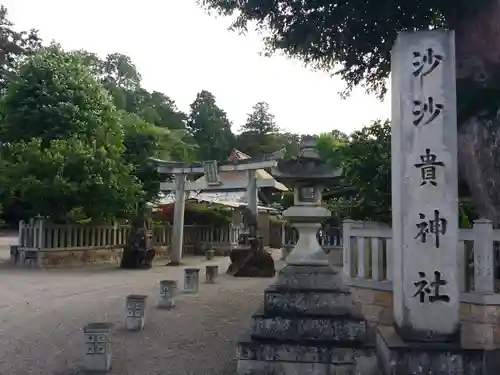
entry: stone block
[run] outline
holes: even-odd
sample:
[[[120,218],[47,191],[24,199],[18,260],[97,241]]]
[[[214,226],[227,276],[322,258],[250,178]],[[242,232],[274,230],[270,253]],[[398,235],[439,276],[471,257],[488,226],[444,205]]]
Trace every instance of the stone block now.
[[[374,295],[373,304],[379,306],[390,308],[392,311],[393,303],[393,295],[392,291],[374,290]]]
[[[237,375],[306,375],[356,375],[356,369],[355,365],[337,365],[317,363],[311,363],[275,362],[248,360],[239,360],[237,367]]]
[[[494,340],[494,332],[495,326],[490,324],[471,322],[463,322],[461,326],[461,340],[463,345],[470,346],[487,349],[493,349],[495,345]]]
[[[85,343],[85,349],[84,366],[87,372],[94,373],[104,373],[110,371],[112,362],[111,331],[113,327],[113,323],[91,323],[84,327]]]
[[[237,356],[238,360],[273,361],[296,362],[310,362],[330,364],[355,364],[355,348],[345,348],[316,343],[312,344],[283,341],[253,341],[248,337],[238,343],[237,350]]]
[[[363,318],[353,315],[339,315],[330,317],[320,316],[299,316],[295,317],[267,316],[262,313],[257,313],[252,316],[252,339],[277,339],[304,340],[323,341],[352,344],[364,342],[367,332],[367,327]]]
[[[495,347],[500,347],[500,326],[494,326],[493,329],[493,340]]]
[[[218,275],[218,266],[216,265],[208,265],[207,264],[205,273],[206,279],[206,283],[209,284],[214,284],[216,279]]]
[[[145,325],[145,309],[146,305],[147,295],[129,295],[126,299],[126,309],[125,326],[127,330],[135,331],[139,330],[143,330]]]
[[[466,303],[462,302],[461,304],[460,302],[460,317],[462,321],[470,321],[471,319],[470,314],[471,312],[470,307],[470,303]]]
[[[184,280],[184,292],[187,293],[198,293],[199,289],[199,273],[200,269],[198,268],[187,268],[183,271],[185,271]]]
[[[352,287],[350,288],[352,295],[353,299],[356,303],[363,304],[374,304],[375,298],[375,290],[366,288],[362,288]]]
[[[326,315],[345,314],[353,312],[356,308],[349,297],[349,293],[336,289],[329,290],[325,289],[312,290],[290,289],[279,289],[274,285],[266,289],[264,299],[264,309],[267,314],[284,315],[310,314],[317,315]]]
[[[367,321],[377,323],[375,324],[391,325],[393,322],[393,316],[392,309],[380,306],[374,305],[363,304],[361,307],[362,314]]]
[[[393,327],[385,327],[379,326],[377,330],[377,355],[382,375],[406,374],[423,375],[497,375],[500,367],[500,350],[486,350],[475,347],[469,347],[456,343],[412,342],[403,341]]]
[[[276,283],[277,288],[310,289],[316,290],[321,289],[331,290],[332,289],[342,289],[347,293],[348,289],[343,286],[341,275],[329,266],[288,265],[279,271]]]
[[[470,304],[470,320],[474,322],[484,323],[491,324],[500,324],[500,306],[490,306],[484,305]]]
[[[175,300],[174,298],[177,293],[177,280],[160,280],[160,290],[158,302],[158,308],[170,309],[175,306]]]

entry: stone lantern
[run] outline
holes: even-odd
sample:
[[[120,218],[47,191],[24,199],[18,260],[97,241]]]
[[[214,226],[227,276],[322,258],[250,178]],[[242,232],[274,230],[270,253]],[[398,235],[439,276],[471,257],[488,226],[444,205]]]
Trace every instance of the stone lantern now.
[[[356,363],[360,348],[368,336],[367,325],[359,311],[358,307],[352,302],[348,288],[343,284],[341,275],[329,265],[327,256],[317,241],[317,232],[321,225],[321,221],[330,216],[330,211],[321,206],[322,201],[321,196],[323,188],[333,184],[338,176],[329,166],[322,162],[316,151],[314,138],[310,137],[303,140],[298,157],[291,159],[281,158],[272,174],[277,180],[294,189],[294,205],[283,212],[299,232],[298,242],[288,257],[286,266],[279,271],[275,284],[268,287],[264,293],[264,304],[252,317],[250,336],[246,336],[239,341],[237,351],[238,362],[236,374],[354,374],[363,373]]]
[[[317,240],[317,234],[323,220],[331,215],[330,211],[322,206],[322,194],[324,187],[334,184],[340,176],[321,160],[316,150],[316,137],[305,137],[301,143],[298,156],[292,159],[280,161],[277,167],[272,171],[272,175],[278,180],[294,190],[294,205],[283,212],[283,216],[289,219],[292,224],[297,230],[299,235],[297,243],[287,258],[287,264],[327,265],[328,261],[327,256]]]

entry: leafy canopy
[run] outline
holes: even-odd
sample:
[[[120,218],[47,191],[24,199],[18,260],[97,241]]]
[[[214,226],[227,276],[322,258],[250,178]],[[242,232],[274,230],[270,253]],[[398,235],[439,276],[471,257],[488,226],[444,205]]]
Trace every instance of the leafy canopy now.
[[[341,167],[343,170],[344,184],[353,189],[354,193],[348,196],[336,197],[329,202],[332,210],[341,220],[347,217],[357,220],[368,220],[390,222],[391,218],[391,177],[390,173],[391,163],[391,147],[390,122],[375,121],[370,125],[351,134],[347,140],[342,134],[334,133],[340,138],[330,135],[321,135],[318,141],[318,150],[323,158],[328,161],[333,168]]]
[[[269,53],[280,51],[291,57],[297,57],[312,66],[338,74],[347,84],[346,94],[357,84],[365,84],[368,90],[373,91],[382,96],[386,91],[385,81],[390,71],[390,51],[398,32],[443,27],[454,27],[463,17],[479,7],[481,2],[487,2],[492,0],[479,0],[475,2],[468,0],[421,0],[417,1],[397,0],[241,0],[197,0],[200,5],[219,14],[236,16],[233,28],[244,32],[251,24],[266,32],[265,42]]]
[[[124,137],[119,115],[104,88],[78,58],[64,52],[56,44],[41,50],[20,65],[17,79],[10,82],[2,102],[3,121],[0,126],[1,159],[6,166],[3,178],[5,182],[2,193],[3,201],[18,207],[20,202],[26,216],[39,214],[52,217],[59,221],[85,217],[107,220],[125,215],[133,210],[142,193],[136,177],[131,174],[132,168],[123,157],[124,147]]]

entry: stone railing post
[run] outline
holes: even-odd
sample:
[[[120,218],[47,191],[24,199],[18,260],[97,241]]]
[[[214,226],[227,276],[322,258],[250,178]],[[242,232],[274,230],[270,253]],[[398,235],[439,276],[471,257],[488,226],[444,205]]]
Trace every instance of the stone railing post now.
[[[37,234],[35,238],[36,243],[34,244],[35,246],[34,247],[38,249],[43,249],[45,246],[44,229],[45,231],[44,225],[44,221],[41,217],[37,217],[34,223],[35,223],[35,230]]]
[[[18,236],[18,245],[21,246],[25,246],[25,238],[26,234],[25,227],[26,229],[26,224],[23,219],[19,221]]]
[[[493,242],[493,229],[491,220],[485,218],[481,218],[474,221],[473,231],[474,245],[474,290],[476,293],[489,294],[494,294],[494,271]]]
[[[118,222],[115,221],[113,224],[113,234],[112,245],[117,245],[119,244],[118,240],[119,232],[119,226]]]
[[[350,239],[351,235],[351,230],[352,226],[356,221],[349,219],[343,221],[342,237],[343,239],[343,270],[344,276],[350,279],[351,277],[351,243]]]

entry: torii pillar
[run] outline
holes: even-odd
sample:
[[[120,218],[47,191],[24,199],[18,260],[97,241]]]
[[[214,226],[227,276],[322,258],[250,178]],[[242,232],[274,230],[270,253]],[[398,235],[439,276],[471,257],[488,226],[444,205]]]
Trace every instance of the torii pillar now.
[[[169,265],[180,265],[182,257],[185,202],[185,191],[237,191],[246,190],[247,196],[248,206],[252,213],[257,214],[257,203],[258,185],[255,172],[259,169],[269,168],[277,166],[277,161],[273,160],[263,160],[259,161],[251,159],[242,160],[237,162],[223,162],[218,165],[216,161],[206,161],[202,163],[186,164],[153,159],[157,166],[157,171],[162,174],[170,174],[175,176],[175,183],[166,182],[160,184],[161,191],[175,191],[175,195],[174,218]],[[229,172],[247,171],[248,178],[243,180],[221,181],[218,174],[220,171]],[[189,174],[201,174],[205,174],[205,184],[201,185],[198,183],[186,182],[186,176]]]

